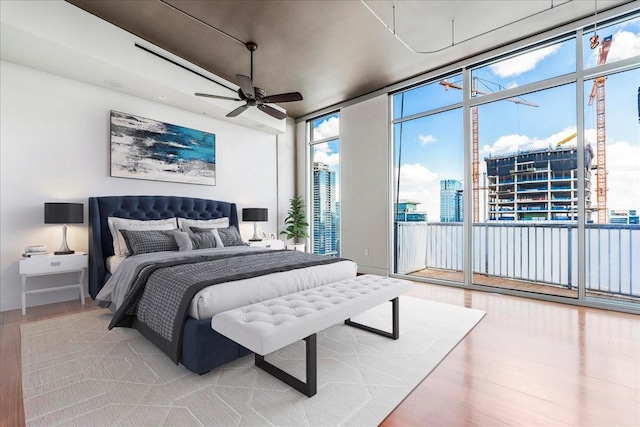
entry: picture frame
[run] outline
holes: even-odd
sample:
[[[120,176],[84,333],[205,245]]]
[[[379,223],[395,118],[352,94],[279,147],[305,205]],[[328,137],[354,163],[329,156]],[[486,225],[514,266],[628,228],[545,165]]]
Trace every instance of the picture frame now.
[[[216,135],[211,133],[111,110],[110,114],[111,122],[110,132],[111,136],[110,147],[111,177],[128,178],[214,186],[216,182]]]
[[[276,233],[270,233],[270,239],[273,240],[277,240],[277,238]]]

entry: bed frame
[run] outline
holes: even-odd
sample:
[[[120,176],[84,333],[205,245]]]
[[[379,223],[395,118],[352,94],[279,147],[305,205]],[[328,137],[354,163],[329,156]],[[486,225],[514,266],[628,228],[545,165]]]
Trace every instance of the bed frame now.
[[[105,196],[105,197],[89,197],[89,293],[94,299],[110,276],[106,268],[106,259],[114,254],[112,237],[107,222],[107,217],[117,217],[130,219],[147,220],[163,219],[176,217],[203,220],[228,217],[230,225],[238,228],[237,204],[226,202],[188,197],[168,196]],[[182,351],[180,363],[193,372],[201,374],[252,352],[211,329],[211,318],[199,320],[187,317],[184,328]]]

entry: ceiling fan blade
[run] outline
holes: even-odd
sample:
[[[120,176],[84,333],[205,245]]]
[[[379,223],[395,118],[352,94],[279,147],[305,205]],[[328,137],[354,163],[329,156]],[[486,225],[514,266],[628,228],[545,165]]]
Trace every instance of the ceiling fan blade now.
[[[277,119],[283,119],[286,117],[286,113],[284,113],[274,108],[267,105],[262,104],[258,104],[257,107],[264,112],[268,114]]]
[[[270,95],[263,99],[263,102],[272,103],[277,103],[297,101],[303,100],[302,95],[298,92],[294,92],[290,93],[286,93],[274,95]]]
[[[249,106],[245,104],[235,109],[226,115],[226,117],[233,117],[237,116],[247,109],[248,107]]]
[[[252,79],[248,77],[240,74],[236,74],[236,79],[240,87],[246,98],[251,99],[255,99],[255,93],[253,84]]]
[[[215,95],[200,93],[195,93],[195,96],[205,97],[210,98],[226,100],[239,101],[241,101],[241,99],[237,98],[226,97],[224,96]]]

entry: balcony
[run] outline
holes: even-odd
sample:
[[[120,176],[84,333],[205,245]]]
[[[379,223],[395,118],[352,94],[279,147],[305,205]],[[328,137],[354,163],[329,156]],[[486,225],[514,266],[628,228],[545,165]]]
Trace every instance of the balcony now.
[[[558,217],[558,221],[539,223],[516,222],[500,223],[478,223],[473,225],[472,262],[474,284],[513,289],[577,298],[577,226],[575,222],[568,224]],[[640,302],[640,265],[632,261],[640,251],[640,225],[586,224],[586,251],[587,267],[585,284],[587,295],[619,300]],[[463,223],[426,223],[398,224],[397,233],[398,248],[396,262],[397,273],[402,274],[463,282]]]

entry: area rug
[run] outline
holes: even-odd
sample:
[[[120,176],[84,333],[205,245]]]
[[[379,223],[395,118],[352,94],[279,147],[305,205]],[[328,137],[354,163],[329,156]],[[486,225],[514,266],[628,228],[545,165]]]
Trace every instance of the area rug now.
[[[318,334],[318,393],[309,398],[255,367],[253,355],[244,357],[203,375],[197,375],[174,363],[135,330],[123,328],[106,329],[112,314],[103,309],[22,325],[22,370],[24,409],[27,426],[290,426],[374,426],[379,424],[443,359],[484,316],[484,312],[410,297],[400,297],[400,339],[396,341],[344,325],[337,325]],[[300,341],[267,356],[267,360],[304,380],[304,342]],[[352,319],[378,328],[389,329],[392,304],[385,304]]]

